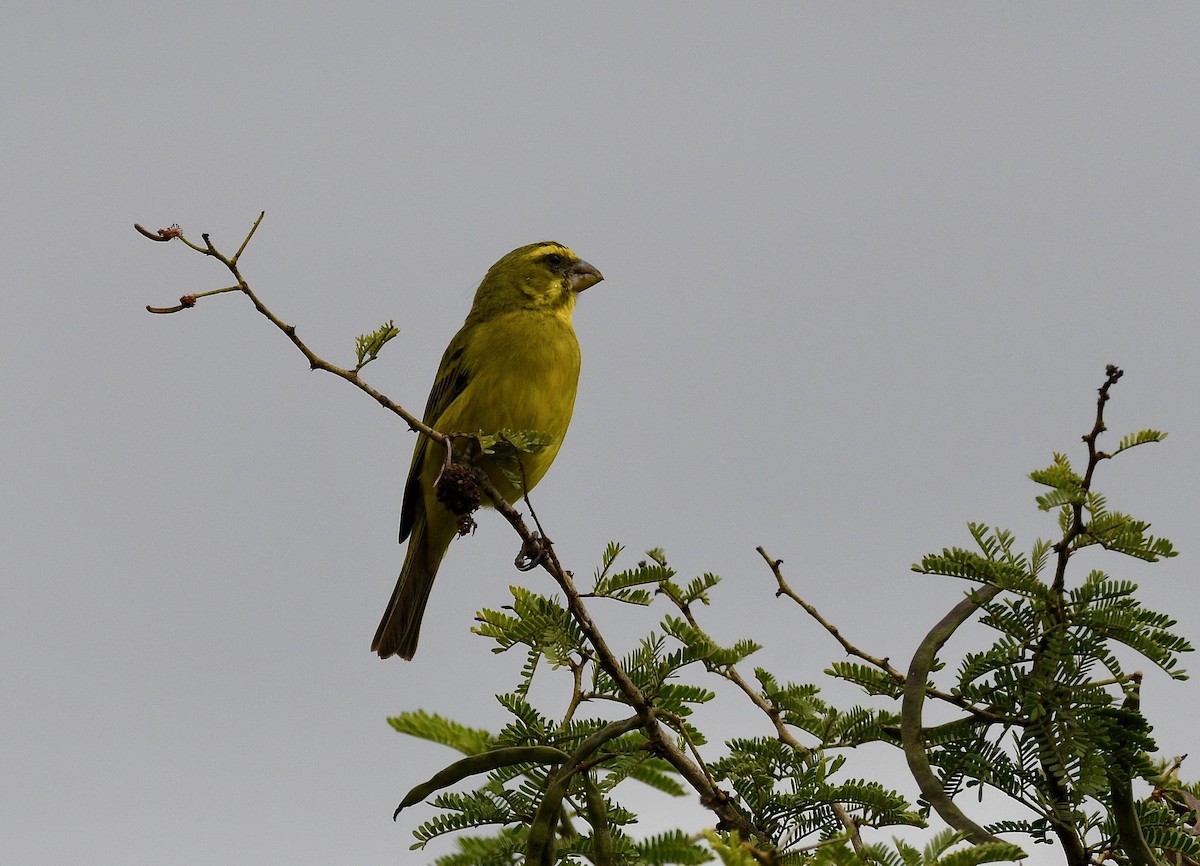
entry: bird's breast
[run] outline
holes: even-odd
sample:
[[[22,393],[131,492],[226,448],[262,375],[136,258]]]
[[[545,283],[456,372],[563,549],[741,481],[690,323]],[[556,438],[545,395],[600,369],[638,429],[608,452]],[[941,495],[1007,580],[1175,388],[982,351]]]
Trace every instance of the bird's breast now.
[[[535,430],[552,436],[554,443],[536,456],[547,468],[556,453],[569,424],[573,409],[580,367],[580,351],[569,318],[542,313],[522,312],[504,316],[479,324],[465,351],[471,373],[469,384],[445,412],[437,426],[444,431],[485,432]]]

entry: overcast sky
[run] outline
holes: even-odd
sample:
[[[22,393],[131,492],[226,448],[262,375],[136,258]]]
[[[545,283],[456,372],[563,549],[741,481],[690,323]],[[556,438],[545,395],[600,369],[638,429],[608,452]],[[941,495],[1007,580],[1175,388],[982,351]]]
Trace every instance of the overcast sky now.
[[[521,663],[468,633],[477,608],[504,604],[513,581],[549,590],[548,577],[514,572],[515,536],[494,514],[443,563],[415,662],[381,661],[367,650],[403,557],[395,527],[414,436],[357,390],[317,372],[238,295],[218,296],[179,316],[151,317],[142,307],[228,284],[220,266],[175,244],[150,244],[130,228],[176,224],[232,253],[261,209],[268,214],[242,263],[265,301],[328,360],[352,364],[353,338],[392,318],[402,331],[366,378],[417,413],[482,274],[502,253],[533,240],[561,240],[606,274],[575,313],[585,361],[572,430],[534,501],[567,567],[588,576],[609,539],[639,551],[661,545],[684,576],[712,570],[726,578],[705,621],[723,641],[752,635],[768,645],[758,660],[782,677],[812,681],[839,652],[831,640],[777,599],[756,545],[783,559],[793,586],[868,650],[906,663],[917,640],[963,593],[961,583],[915,577],[908,566],[929,551],[967,542],[968,519],[1014,528],[1027,545],[1055,530],[1026,475],[1060,449],[1079,461],[1106,363],[1125,368],[1108,414],[1114,437],[1147,425],[1171,432],[1168,441],[1101,468],[1097,487],[1181,547],[1181,558],[1152,568],[1113,558],[1095,563],[1143,584],[1149,605],[1175,613],[1185,634],[1200,638],[1194,574],[1200,543],[1197,272],[1200,265],[1200,7],[1195,4],[608,4],[589,8],[503,4],[9,3],[0,12],[0,224],[5,286],[0,332],[3,517],[0,619],[0,860],[16,864],[385,864],[427,862],[407,849],[425,806],[390,821],[402,793],[455,756],[391,732],[385,717],[420,707],[495,730],[505,718],[491,695],[511,687]],[[1197,685],[1150,676],[1142,698],[1164,754],[1196,753]],[[653,800],[644,831],[709,823],[695,803]],[[652,619],[598,604],[600,625],[626,650]],[[734,701],[712,718],[720,733],[765,733],[765,723]]]

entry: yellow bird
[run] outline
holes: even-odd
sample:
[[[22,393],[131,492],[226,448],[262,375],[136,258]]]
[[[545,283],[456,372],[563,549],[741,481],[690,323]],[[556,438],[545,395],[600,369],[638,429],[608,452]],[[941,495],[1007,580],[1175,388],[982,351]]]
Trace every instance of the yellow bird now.
[[[550,443],[538,452],[520,454],[526,488],[531,490],[546,473],[559,449],[572,415],[580,366],[580,351],[571,321],[577,294],[603,280],[601,273],[560,243],[542,242],[515,249],[493,265],[479,286],[466,321],[445,351],[423,417],[424,423],[443,433],[490,433],[533,430],[550,436]],[[458,518],[439,501],[435,487],[445,457],[443,447],[421,435],[415,449],[404,494],[400,522],[400,541],[410,540],[398,581],[371,647],[382,659],[395,655],[411,660],[416,650],[422,617],[438,567],[458,529]],[[497,466],[484,463],[491,482],[509,504],[524,494]]]

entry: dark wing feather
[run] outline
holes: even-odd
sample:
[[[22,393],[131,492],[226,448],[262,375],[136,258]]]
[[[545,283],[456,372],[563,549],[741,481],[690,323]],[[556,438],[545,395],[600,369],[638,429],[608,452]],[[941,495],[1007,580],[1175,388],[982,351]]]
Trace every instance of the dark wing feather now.
[[[463,392],[470,380],[471,371],[463,359],[466,343],[464,331],[460,330],[444,353],[435,382],[428,399],[423,419],[423,423],[436,429],[438,421],[452,402]],[[415,449],[403,496],[398,539],[403,542],[412,530],[416,520],[418,508],[422,507],[423,501],[420,478],[425,454],[431,443],[427,436],[420,435]]]

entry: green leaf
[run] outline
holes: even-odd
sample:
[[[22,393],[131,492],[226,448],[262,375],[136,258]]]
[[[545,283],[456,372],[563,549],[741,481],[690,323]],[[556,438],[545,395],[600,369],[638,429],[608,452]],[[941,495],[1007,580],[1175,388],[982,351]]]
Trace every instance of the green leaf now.
[[[1113,452],[1113,456],[1134,447],[1144,444],[1163,441],[1167,437],[1167,433],[1151,429],[1146,429],[1127,435],[1121,438],[1117,449]]]
[[[874,667],[859,663],[842,661],[833,663],[825,671],[830,675],[857,685],[869,694],[898,698],[902,695],[904,686],[887,673]]]
[[[1078,491],[1082,486],[1083,480],[1072,468],[1069,460],[1063,453],[1054,452],[1054,461],[1048,468],[1031,472],[1029,477],[1037,483],[1067,491]]]
[[[492,745],[495,737],[487,730],[470,728],[436,714],[431,714],[423,710],[405,712],[388,719],[388,723],[397,731],[416,737],[445,745],[467,755],[474,755],[487,751]]]
[[[604,597],[612,596],[621,590],[631,587],[652,584],[658,584],[670,578],[675,573],[671,570],[657,565],[648,565],[634,569],[622,571],[614,575],[604,576],[597,580],[593,590],[593,594]]]
[[[661,759],[647,758],[641,761],[628,772],[627,777],[674,797],[686,796],[689,791],[676,779],[674,767]]]
[[[620,555],[624,548],[619,543],[610,541],[607,545],[601,557],[601,564],[595,573],[594,582],[598,584],[606,577]]]
[[[637,863],[647,866],[667,866],[667,864],[679,864],[679,866],[697,866],[712,859],[708,851],[681,830],[672,830],[643,840],[634,844],[638,856]]]
[[[376,359],[383,346],[400,333],[392,321],[389,321],[371,334],[361,335],[356,338],[356,355],[357,363],[354,371],[360,370],[367,364]]]

